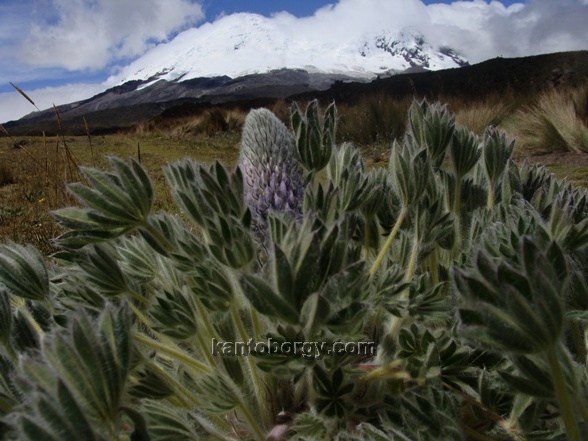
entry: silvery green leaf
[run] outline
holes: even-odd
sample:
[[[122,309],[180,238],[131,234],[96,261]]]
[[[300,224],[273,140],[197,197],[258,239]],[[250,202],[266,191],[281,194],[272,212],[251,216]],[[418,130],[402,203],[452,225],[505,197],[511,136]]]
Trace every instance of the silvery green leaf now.
[[[49,295],[49,279],[47,270],[42,256],[38,250],[32,246],[26,246],[8,243],[10,244],[0,245],[0,284],[4,284],[11,294],[27,299],[39,301],[47,300]]]
[[[198,330],[198,312],[192,302],[187,292],[183,292],[176,288],[171,288],[156,296],[154,304],[151,308],[151,314],[157,322],[153,328],[161,333],[177,339],[187,339],[193,336]]]
[[[497,265],[483,252],[479,252],[475,268],[471,271],[454,268],[453,273],[454,286],[463,299],[460,308],[460,316],[465,330],[473,339],[498,350],[503,350],[519,353],[537,353],[552,346],[559,340],[563,327],[563,298],[567,283],[556,275],[553,267],[544,254],[529,238],[523,237],[520,247],[521,262],[510,262],[503,260]]]
[[[492,127],[485,130],[482,147],[482,153],[484,169],[491,188],[495,188],[498,184],[506,168],[512,154],[514,147],[514,141],[508,141],[505,134]]]
[[[56,390],[53,397],[47,392],[36,393],[32,408],[29,414],[19,414],[15,429],[18,435],[18,439],[28,440],[32,441],[41,439],[49,441],[57,440],[72,441],[103,441],[107,439],[97,434],[92,427],[82,408],[65,384],[61,381],[57,381]]]
[[[431,176],[429,163],[423,155],[413,155],[409,148],[394,141],[389,163],[389,170],[392,176],[395,191],[399,198],[402,206],[406,207],[417,202],[423,195],[427,186]]]
[[[83,247],[87,243],[102,242],[123,234],[146,223],[153,203],[154,194],[152,184],[142,166],[134,161],[126,163],[117,158],[109,158],[115,173],[106,172],[91,168],[82,168],[84,176],[90,185],[86,186],[80,183],[69,184],[69,190],[84,207],[72,207],[55,210],[53,214],[57,221],[68,230],[54,241],[57,245],[67,248],[75,249]]]
[[[119,409],[125,394],[126,384],[130,369],[132,349],[130,332],[131,316],[124,308],[115,309],[109,305],[95,321],[91,321],[83,312],[71,324],[67,332],[59,333],[44,341],[42,352],[45,359],[52,367],[57,375],[81,404],[87,414],[111,424],[117,422]]]
[[[12,307],[11,306],[9,297],[9,293],[7,289],[4,285],[0,283],[0,342],[5,345],[9,344],[9,339],[11,334],[13,317]]]
[[[194,283],[189,286],[197,296],[198,295],[203,304],[212,311],[224,311],[228,310],[233,299],[233,288],[230,280],[222,269],[221,265],[216,261],[212,259],[202,261],[193,268],[194,272]]]
[[[364,171],[364,165],[359,150],[349,143],[344,143],[334,151],[328,164],[327,171],[327,175],[333,185],[333,189],[337,192],[340,211],[349,212],[358,209],[366,200],[369,189],[369,185],[368,178]]]
[[[304,114],[296,103],[293,107],[291,118],[297,149],[301,162],[305,169],[311,173],[316,173],[325,167],[329,161],[335,140],[336,119],[337,117],[334,103],[329,106],[322,117],[319,114],[318,100],[313,100],[308,104]]]
[[[110,163],[116,173],[110,173],[91,168],[82,168],[82,172],[91,186],[86,186],[78,183],[70,184],[69,189],[74,196],[89,209],[86,213],[89,218],[106,230],[117,228],[131,229],[141,224],[148,216],[152,206],[154,194],[152,184],[142,166],[132,159],[128,164],[117,158],[110,158]],[[58,211],[58,219],[63,219],[66,223],[71,217],[72,212]]]
[[[298,311],[287,300],[282,298],[277,292],[260,277],[254,275],[246,274],[240,279],[241,286],[245,295],[252,305],[256,309],[261,313],[270,317],[279,318],[287,323],[294,324],[298,323],[299,317]]]
[[[205,435],[197,416],[194,411],[179,407],[174,406],[164,401],[158,400],[143,400],[141,403],[141,414],[145,415],[150,436],[152,437],[153,441],[192,440],[202,439]],[[203,426],[212,429],[213,424],[208,420]],[[215,435],[222,433],[217,427]],[[218,439],[223,439],[220,435]]]
[[[120,266],[123,271],[133,277],[133,278],[142,282],[149,282],[155,278],[158,270],[158,264],[156,255],[146,241],[136,237],[132,237],[126,239],[121,242],[117,250],[118,255],[120,259]]]
[[[99,244],[87,248],[80,258],[79,263],[80,267],[84,270],[87,280],[98,289],[100,293],[106,296],[114,296],[122,294],[129,290],[127,278],[121,269],[117,259],[115,248],[105,244]]]
[[[461,178],[471,171],[478,161],[481,155],[481,151],[477,137],[471,132],[463,127],[455,131],[449,149],[452,167],[454,173],[456,177]]]
[[[455,125],[454,116],[448,112],[447,106],[436,103],[430,104],[425,100],[419,102],[415,100],[410,106],[408,116],[408,127],[406,137],[408,144],[412,146],[415,151],[425,148],[431,160],[432,166],[436,171],[440,168],[445,158],[447,150],[452,139],[455,129]]]

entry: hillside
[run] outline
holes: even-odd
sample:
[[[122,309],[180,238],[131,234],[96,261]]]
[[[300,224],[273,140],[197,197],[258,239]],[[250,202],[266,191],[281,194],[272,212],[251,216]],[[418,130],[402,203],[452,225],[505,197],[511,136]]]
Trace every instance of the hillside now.
[[[481,99],[485,96],[506,93],[528,96],[550,87],[576,86],[588,82],[588,51],[577,51],[518,58],[497,58],[473,65],[450,69],[399,74],[367,82],[353,81],[349,76],[306,72],[302,70],[281,69],[264,74],[254,74],[236,78],[223,77],[203,78],[180,82],[161,80],[151,84],[138,80],[118,86],[87,100],[58,107],[66,133],[73,134],[85,133],[84,117],[92,133],[110,133],[128,129],[141,122],[158,117],[166,118],[199,113],[213,106],[236,107],[246,109],[272,104],[276,99],[305,100],[317,97],[322,101],[332,101],[351,104],[361,97],[370,94],[379,94],[396,97],[423,96],[431,98],[452,96],[467,99]],[[56,131],[55,114],[51,110],[33,113],[17,121],[7,123],[5,127],[13,135],[52,133]]]

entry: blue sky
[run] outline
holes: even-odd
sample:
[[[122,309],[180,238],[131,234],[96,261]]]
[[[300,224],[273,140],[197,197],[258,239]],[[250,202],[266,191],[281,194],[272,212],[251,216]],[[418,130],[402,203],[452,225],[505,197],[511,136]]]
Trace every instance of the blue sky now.
[[[336,0],[251,0],[207,0],[202,3],[209,19],[213,18],[223,11],[227,13],[236,12],[255,12],[267,16],[279,11],[285,10],[298,17],[302,17],[311,15],[319,8],[336,2]],[[423,0],[424,4],[439,3],[451,4],[453,0]],[[504,4],[508,6],[514,3],[519,3],[527,1],[525,0],[499,0]]]
[[[588,0],[469,0],[461,1],[439,0],[116,0],[0,0],[0,123],[11,117],[19,117],[32,109],[23,108],[9,82],[14,82],[38,99],[41,107],[84,99],[103,90],[109,77],[156,45],[168,41],[180,32],[235,12],[254,12],[270,17],[276,12],[285,11],[297,17],[309,17],[322,7],[322,18],[337,9],[338,18],[342,16],[353,26],[356,12],[364,16],[386,9],[392,22],[416,28],[436,40],[443,40],[475,62],[497,56],[519,56],[564,50],[588,49]]]

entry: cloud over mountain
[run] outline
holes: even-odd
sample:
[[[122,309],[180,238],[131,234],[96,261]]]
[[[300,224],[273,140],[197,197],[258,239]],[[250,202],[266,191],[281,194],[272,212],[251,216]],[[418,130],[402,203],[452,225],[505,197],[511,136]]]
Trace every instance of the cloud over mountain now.
[[[23,40],[20,49],[24,61],[32,66],[49,67],[62,67],[69,70],[101,69],[113,61],[132,58],[140,55],[153,44],[166,40],[170,34],[192,25],[204,18],[201,5],[185,0],[98,0],[94,1],[80,0],[50,0],[48,8],[43,8],[36,13],[37,18],[30,28],[28,36]]]
[[[0,78],[20,83],[38,80],[60,80],[62,84],[74,75],[83,82],[78,93],[75,85],[67,86],[68,95],[81,99],[89,92],[109,87],[125,76],[120,74],[136,59],[166,44],[178,34],[216,25],[209,22],[196,26],[206,18],[200,0],[20,0],[0,3]],[[279,30],[284,44],[295,48],[302,41],[312,41],[333,46],[333,42],[357,40],[384,29],[408,29],[421,33],[434,48],[451,47],[472,63],[498,56],[511,57],[561,51],[588,49],[588,0],[527,0],[507,6],[498,1],[478,0],[426,4],[421,0],[333,0],[332,4],[319,9],[310,17],[296,17],[286,12],[278,13],[269,18],[272,27]],[[18,104],[22,98],[12,93],[0,93],[0,121],[17,118],[32,110],[26,102]],[[62,89],[44,89],[37,100],[41,107],[67,102]],[[111,74],[111,81],[89,88],[88,83],[104,81]],[[79,73],[93,72],[93,78],[83,78]],[[35,98],[37,91],[28,87],[27,91]]]

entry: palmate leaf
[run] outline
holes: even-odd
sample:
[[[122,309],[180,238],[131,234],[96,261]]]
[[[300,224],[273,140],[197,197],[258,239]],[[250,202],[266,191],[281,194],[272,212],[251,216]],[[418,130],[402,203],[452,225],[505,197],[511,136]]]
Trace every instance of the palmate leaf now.
[[[514,148],[514,141],[508,141],[505,134],[492,127],[485,130],[482,147],[482,152],[484,171],[492,189],[496,188],[506,168]]]
[[[299,314],[292,304],[283,298],[269,285],[260,277],[255,275],[245,274],[241,279],[241,286],[245,295],[254,307],[261,313],[271,317],[279,318],[287,323],[293,324],[297,324],[299,319]]]
[[[221,265],[217,261],[210,259],[204,259],[197,265],[193,268],[195,273],[193,277],[194,283],[189,286],[206,307],[213,311],[225,311],[230,308],[233,297],[233,287],[227,275],[222,269]]]
[[[131,342],[130,333],[131,317],[126,309],[108,306],[95,322],[84,313],[79,311],[77,319],[73,320],[67,331],[57,332],[49,338],[44,339],[42,347],[42,357],[56,377],[64,383],[88,416],[115,426],[118,420],[119,410],[122,403],[131,366]],[[33,364],[24,366],[25,371],[31,369],[30,375],[34,378],[44,378],[37,375]]]
[[[314,385],[316,393],[315,402],[317,411],[327,416],[335,416],[341,418],[345,416],[350,409],[351,403],[347,397],[353,390],[355,384],[344,382],[344,374],[340,367],[332,372],[328,372],[319,365],[315,365],[313,371]]]
[[[441,387],[434,387],[434,385],[427,385],[404,395],[401,400],[401,408],[400,417],[404,420],[400,430],[410,439],[416,439],[424,441],[433,441],[442,439],[453,440],[458,440],[463,438],[462,428],[459,423],[459,401],[456,396],[447,392]]]
[[[361,206],[367,197],[369,189],[368,180],[367,176],[364,172],[364,165],[359,150],[349,143],[344,143],[333,152],[327,167],[327,176],[333,184],[334,189],[338,191],[339,199],[339,207],[341,211],[351,211],[355,210]]]
[[[81,255],[78,261],[80,268],[84,271],[84,275],[89,282],[104,296],[117,296],[129,291],[128,282],[116,259],[115,253],[116,249],[108,244],[99,244],[87,247]]]
[[[436,171],[440,168],[445,158],[446,153],[455,131],[455,117],[448,110],[446,106],[438,103],[430,104],[425,100],[419,102],[415,100],[410,106],[408,114],[408,130],[406,136],[407,143],[412,146],[415,151],[426,148],[433,167]]]
[[[197,321],[198,313],[188,295],[185,291],[183,292],[178,288],[168,288],[155,297],[155,303],[152,308],[151,313],[158,323],[153,328],[166,335],[179,339],[186,339],[194,335],[198,330],[198,326]]]
[[[13,313],[12,308],[10,302],[8,289],[0,283],[0,342],[5,346],[9,345],[9,339],[11,334],[13,318]]]
[[[156,277],[158,269],[158,258],[152,247],[144,240],[136,236],[124,239],[117,248],[117,253],[120,258],[120,268],[125,274],[129,274],[134,279],[145,283],[152,280]]]
[[[8,244],[4,245],[0,245],[0,284],[3,284],[9,291],[12,294],[25,299],[40,301],[47,300],[49,295],[49,276],[42,256],[38,250],[31,246],[25,246],[14,244]]]
[[[55,396],[51,396],[46,392],[39,392],[33,402],[33,407],[28,415],[19,415],[15,429],[20,440],[36,441],[41,439],[49,441],[106,441],[107,438],[102,436],[93,429],[81,407],[65,384],[60,379],[56,386]]]
[[[14,364],[7,358],[4,355],[0,354],[0,418],[2,418],[12,410],[14,406],[20,403],[23,397],[15,383],[15,374],[16,370]],[[0,425],[0,436],[2,432],[1,425]]]
[[[209,167],[189,160],[184,160],[166,167],[166,176],[176,200],[182,209],[202,228],[206,243],[213,256],[222,264],[235,268],[240,268],[246,265],[253,259],[255,248],[252,236],[250,232],[251,220],[251,212],[245,203],[243,196],[243,177],[239,168],[231,172],[218,162]]]
[[[557,342],[563,329],[563,297],[567,288],[566,279],[557,275],[551,263],[535,244],[528,237],[523,237],[520,250],[523,262],[509,262],[504,260],[496,266],[483,251],[479,252],[475,268],[470,271],[454,267],[452,274],[455,289],[462,297],[460,308],[460,317],[465,331],[472,338],[498,350],[504,350],[519,353],[534,353],[544,350]]]
[[[333,146],[335,142],[335,134],[337,117],[336,108],[333,103],[327,107],[323,116],[319,116],[318,100],[313,100],[307,106],[304,113],[296,103],[292,106],[291,121],[297,149],[301,162],[305,169],[311,172],[318,172],[326,166],[330,159]]]
[[[223,436],[222,431],[211,422],[191,411],[181,408],[175,407],[158,400],[143,400],[141,404],[141,414],[145,415],[148,429],[151,441],[193,441],[202,439],[206,439],[206,432],[211,432],[220,439],[225,439],[228,437]]]
[[[89,241],[96,242],[110,239],[145,224],[153,203],[154,193],[152,184],[146,172],[138,162],[132,160],[128,163],[116,158],[109,158],[115,173],[106,172],[91,168],[82,168],[83,175],[91,186],[75,183],[69,185],[69,190],[84,207],[80,208],[67,208],[56,210],[53,214],[60,224],[70,230],[56,240],[59,245],[72,248],[79,248]]]
[[[481,151],[477,137],[471,132],[463,127],[455,131],[449,150],[452,167],[455,176],[460,179],[464,177],[467,173],[471,171],[478,161],[481,155]]]
[[[405,146],[401,145],[394,141],[389,162],[389,170],[392,176],[393,186],[402,206],[407,207],[412,204],[416,204],[424,194],[432,174],[429,170],[430,164],[426,157],[426,152],[424,149],[415,153]]]

